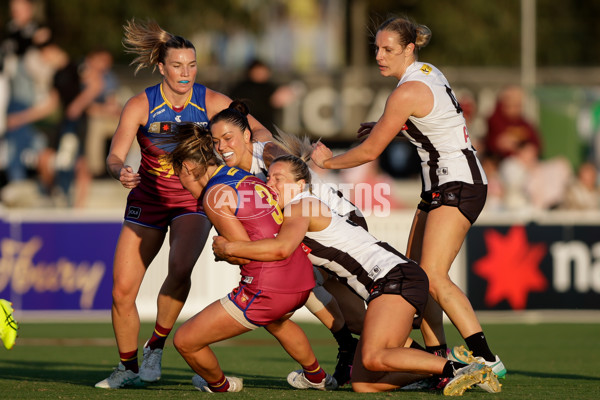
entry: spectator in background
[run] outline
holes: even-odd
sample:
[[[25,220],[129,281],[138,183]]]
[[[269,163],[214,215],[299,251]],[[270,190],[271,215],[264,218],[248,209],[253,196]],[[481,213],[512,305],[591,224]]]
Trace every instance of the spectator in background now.
[[[522,142],[512,155],[500,162],[499,167],[499,172],[504,192],[503,206],[508,210],[516,211],[531,210],[549,210],[558,207],[563,201],[572,173],[569,162],[561,156],[548,160],[539,160],[538,149],[534,143],[528,142]]]
[[[598,210],[600,206],[600,190],[597,179],[598,172],[595,166],[592,162],[584,162],[578,169],[577,177],[571,181],[566,192],[563,204],[561,206],[562,209],[573,210]]]
[[[4,37],[0,45],[0,61],[3,65],[3,73],[10,87],[10,93],[8,100],[7,113],[21,111],[32,106],[44,95],[48,85],[48,78],[51,77],[51,72],[40,59],[36,46],[48,40],[51,34],[50,30],[41,24],[40,9],[38,2],[33,0],[10,0],[9,6],[10,14],[10,19],[7,24]],[[26,158],[27,150],[39,151],[43,144],[39,141],[41,135],[30,123],[14,128],[6,127],[5,139],[7,148],[6,172],[8,183],[22,181],[28,177],[28,170],[33,166],[25,160],[33,158]]]
[[[118,123],[122,107],[118,97],[119,80],[113,70],[113,55],[105,49],[98,49],[89,53],[86,57],[81,69],[84,80],[90,79],[100,84],[99,93],[87,109],[86,113],[88,117],[88,127],[85,154],[91,175],[97,177],[107,175],[105,163],[105,159],[108,154],[107,141],[111,139]]]
[[[478,156],[482,158],[484,157],[485,144],[483,142],[483,137],[486,131],[486,123],[485,119],[479,116],[477,101],[472,91],[468,89],[461,89],[456,91],[457,99],[463,112],[463,114],[473,147],[478,151]]]
[[[245,77],[236,85],[230,90],[230,96],[234,99],[239,99],[244,101],[248,105],[256,119],[265,125],[270,131],[274,131],[274,125],[279,123],[280,116],[279,111],[293,100],[294,96],[293,89],[287,86],[277,86],[271,79],[271,70],[269,66],[260,60],[254,60],[247,66]]]
[[[498,165],[491,157],[482,157],[481,163],[487,177],[488,183],[488,189],[486,203],[484,207],[484,211],[501,211],[505,209],[504,202],[505,190],[503,181],[500,175]]]
[[[4,136],[6,129],[6,114],[8,107],[10,88],[9,82],[7,77],[4,73],[4,68],[1,53],[0,54],[0,138]]]
[[[540,132],[523,116],[523,106],[524,92],[519,86],[511,85],[500,91],[495,110],[488,119],[488,131],[484,139],[485,153],[490,160],[486,163],[487,171],[494,171],[494,162],[497,166],[499,179],[497,186],[503,191],[496,193],[502,195],[502,205],[497,208],[515,211],[524,210],[549,210],[558,207],[563,201],[567,186],[572,174],[571,167],[567,160],[562,157],[557,157],[547,160],[541,160],[540,156],[542,145]]]
[[[70,58],[66,51],[55,43],[49,42],[40,46],[41,60],[54,70],[52,89],[45,99],[26,109],[15,113],[9,113],[7,121],[9,127],[16,128],[39,121],[58,111],[60,112],[60,121],[57,127],[48,132],[48,147],[40,153],[38,161],[38,171],[43,193],[61,201],[66,200],[66,205],[82,206],[85,201],[90,181],[90,177],[82,150],[84,149],[87,127],[86,110],[101,91],[101,77],[87,72],[80,76],[78,67]],[[71,187],[75,180],[75,194],[71,196]]]
[[[523,91],[520,87],[512,85],[505,88],[499,93],[495,109],[491,116],[488,119],[488,130],[484,140],[487,155],[498,161],[500,161],[509,156],[513,155],[521,148],[523,143],[531,143],[539,155],[542,145],[540,135],[536,128],[529,122],[525,118],[523,114],[523,101],[524,95]]]
[[[472,92],[467,89],[457,91],[457,99],[462,109],[469,134],[473,147],[477,150],[480,161],[488,180],[488,188],[486,202],[484,209],[486,211],[501,211],[505,208],[503,204],[504,198],[504,189],[502,180],[499,173],[498,163],[496,159],[487,154],[484,141],[485,125],[486,121],[482,118],[478,117],[477,102]]]

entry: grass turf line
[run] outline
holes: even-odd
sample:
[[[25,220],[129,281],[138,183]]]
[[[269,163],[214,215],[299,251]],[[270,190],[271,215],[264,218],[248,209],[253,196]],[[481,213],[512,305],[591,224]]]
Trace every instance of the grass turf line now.
[[[142,389],[104,390],[92,387],[96,382],[108,376],[117,363],[118,356],[110,323],[73,323],[41,324],[27,323],[21,325],[16,345],[10,352],[0,348],[0,392],[5,399],[27,399],[50,398],[73,399],[183,399],[205,396],[192,387],[191,380],[193,373],[168,341],[163,359],[163,377],[159,382]],[[466,391],[465,398],[523,399],[597,399],[600,394],[600,345],[597,341],[600,324],[489,324],[483,328],[494,352],[500,355],[508,370],[507,379],[502,381],[502,393],[491,395],[479,389]],[[351,392],[348,386],[337,392],[303,391],[292,389],[285,380],[288,372],[299,367],[270,335],[261,329],[215,346],[214,350],[225,373],[244,378],[244,391],[223,395],[246,399],[364,399],[365,395]],[[319,360],[327,371],[333,372],[337,350],[335,342],[324,326],[313,324],[300,324],[307,333]],[[430,399],[438,394],[430,392],[402,392],[368,395],[368,399],[388,399],[393,396],[408,399]],[[463,344],[454,327],[446,326],[449,345]],[[143,323],[140,336],[140,348],[154,327]],[[414,332],[413,337],[420,341],[420,333]]]

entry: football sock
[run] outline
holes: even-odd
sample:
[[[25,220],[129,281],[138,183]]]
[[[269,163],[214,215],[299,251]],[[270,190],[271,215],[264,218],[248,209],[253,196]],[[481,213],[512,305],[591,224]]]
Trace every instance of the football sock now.
[[[445,344],[440,344],[442,345],[432,346],[426,346],[426,351],[435,355],[442,357],[447,358],[447,345]]]
[[[479,332],[464,339],[468,347],[472,352],[474,357],[483,357],[487,361],[495,361],[495,355],[491,351],[488,345],[487,341],[483,332]]]
[[[136,348],[136,350],[128,352],[119,352],[121,362],[126,369],[129,370],[134,371],[132,372],[137,373],[139,372],[138,361],[138,351]]]
[[[164,348],[167,336],[168,336],[171,330],[163,327],[156,323],[154,331],[152,336],[149,340],[147,346],[148,347],[153,350],[157,348]]]
[[[317,360],[313,364],[306,366],[302,366],[303,368],[304,374],[307,379],[308,380],[313,383],[321,383],[326,376],[326,372],[322,369]]]
[[[444,366],[441,376],[445,378],[451,378],[455,376],[455,371],[466,366],[468,364],[464,364],[459,362],[453,361],[448,360]]]
[[[349,329],[345,323],[342,328],[336,332],[332,332],[335,339],[338,344],[340,350],[350,351],[354,351],[356,343]]]
[[[413,340],[410,346],[409,347],[414,349],[418,349],[424,351],[426,351],[424,347],[419,344],[419,343],[414,340]]]
[[[226,377],[223,375],[218,381],[214,382],[207,382],[208,385],[212,392],[227,392],[228,389],[230,385]]]

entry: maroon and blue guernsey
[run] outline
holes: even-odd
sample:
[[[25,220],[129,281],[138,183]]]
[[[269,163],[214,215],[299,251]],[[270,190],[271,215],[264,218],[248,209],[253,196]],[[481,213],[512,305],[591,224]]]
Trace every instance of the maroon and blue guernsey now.
[[[209,120],[206,110],[205,99],[206,87],[200,84],[195,83],[188,99],[181,110],[175,110],[163,93],[161,84],[150,87],[145,90],[149,103],[149,114],[147,123],[138,130],[137,139],[141,149],[142,157],[139,172],[141,179],[139,186],[135,189],[144,192],[155,202],[183,206],[196,204],[197,202],[189,192],[182,187],[178,177],[174,173],[172,165],[164,161],[164,156],[173,145],[160,140],[167,135],[177,135],[176,131],[171,130],[172,123],[187,122],[194,122],[207,127]]]
[[[264,182],[248,172],[235,168],[224,166],[220,166],[210,179],[205,189],[205,194],[211,191],[217,191],[217,203],[228,204],[236,210],[235,215],[244,227],[252,241],[269,238],[274,238],[278,233],[283,220],[283,214],[279,207],[272,191]],[[296,293],[312,289],[315,284],[312,265],[300,246],[287,259],[267,262],[255,261],[241,266],[241,284],[261,290],[279,293]],[[234,189],[236,196],[232,196],[230,190],[223,191],[224,185]]]

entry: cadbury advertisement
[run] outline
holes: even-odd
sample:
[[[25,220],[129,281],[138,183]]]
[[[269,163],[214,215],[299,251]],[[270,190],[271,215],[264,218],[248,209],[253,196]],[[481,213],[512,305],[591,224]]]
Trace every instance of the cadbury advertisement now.
[[[120,222],[107,223],[89,222],[0,222],[0,298],[10,299],[19,310],[106,310],[111,308],[112,272],[112,260],[116,243],[121,226]]]

